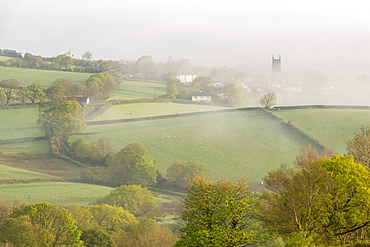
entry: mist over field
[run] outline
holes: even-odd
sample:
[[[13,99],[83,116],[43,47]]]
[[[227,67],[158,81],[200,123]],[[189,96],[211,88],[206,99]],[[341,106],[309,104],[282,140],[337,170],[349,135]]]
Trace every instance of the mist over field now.
[[[303,83],[319,83],[323,85],[322,95],[286,98],[279,104],[369,104],[364,94],[370,82],[370,50],[367,45],[370,40],[369,17],[363,2],[358,1],[330,3],[316,0],[303,3],[290,0],[276,1],[269,0],[251,1],[234,0],[230,1],[160,0],[129,0],[125,1],[109,0],[103,2],[95,0],[68,0],[64,1],[48,0],[4,0],[0,12],[0,43],[2,48],[15,49],[23,53],[28,52],[36,55],[53,56],[70,52],[76,58],[80,58],[85,51],[91,51],[93,59],[130,60],[135,61],[142,56],[150,54],[156,62],[165,62],[170,56],[175,60],[188,59],[195,65],[214,67],[228,66],[233,67],[250,76],[262,76],[266,78],[271,77],[271,56],[282,54],[282,71],[284,78],[289,81]]]

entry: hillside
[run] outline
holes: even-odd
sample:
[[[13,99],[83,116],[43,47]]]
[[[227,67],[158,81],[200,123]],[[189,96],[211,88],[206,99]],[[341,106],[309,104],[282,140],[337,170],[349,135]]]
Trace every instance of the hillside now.
[[[35,82],[42,84],[45,88],[49,86],[58,79],[61,78],[71,79],[76,82],[81,83],[85,81],[92,74],[86,73],[68,72],[60,71],[44,70],[28,69],[22,68],[4,67],[0,67],[0,81],[6,79],[15,79],[23,86],[27,86]]]

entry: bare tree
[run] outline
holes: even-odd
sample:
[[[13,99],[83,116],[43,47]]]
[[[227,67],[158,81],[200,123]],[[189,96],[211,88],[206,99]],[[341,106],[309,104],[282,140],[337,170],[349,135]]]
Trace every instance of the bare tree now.
[[[268,93],[263,96],[259,102],[261,105],[268,109],[272,108],[274,104],[275,105],[276,105],[277,97],[275,93]]]

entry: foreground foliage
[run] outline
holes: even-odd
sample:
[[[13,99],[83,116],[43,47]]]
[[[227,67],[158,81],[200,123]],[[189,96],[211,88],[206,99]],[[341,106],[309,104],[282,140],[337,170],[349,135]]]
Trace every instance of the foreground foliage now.
[[[244,180],[239,180],[235,182],[225,181],[212,182],[204,178],[198,177],[190,182],[187,188],[188,193],[183,202],[183,211],[181,215],[181,219],[185,225],[179,230],[183,233],[175,246],[245,246],[258,240],[255,233],[256,226],[255,221],[254,200],[248,190]]]
[[[11,244],[18,247],[41,246],[49,247],[64,246],[83,246],[83,243],[80,239],[81,231],[77,229],[75,222],[67,211],[51,204],[45,203],[39,203],[32,205],[27,205],[15,211],[0,227],[0,241]]]
[[[300,239],[301,246],[330,245],[343,245],[359,240],[367,239],[367,226],[370,222],[370,188],[368,182],[370,178],[370,170],[359,163],[355,163],[352,156],[342,156],[334,155],[329,158],[324,158],[317,160],[312,156],[303,162],[298,163],[299,170],[288,169],[284,171],[273,171],[268,174],[264,181],[270,192],[265,193],[260,197],[258,210],[261,214],[261,219],[265,227],[276,232],[288,242]]]

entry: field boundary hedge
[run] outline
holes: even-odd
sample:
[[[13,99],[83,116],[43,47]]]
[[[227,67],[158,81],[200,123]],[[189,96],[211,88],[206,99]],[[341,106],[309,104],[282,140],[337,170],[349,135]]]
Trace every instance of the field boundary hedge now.
[[[0,184],[13,184],[26,183],[30,183],[47,182],[65,182],[65,180],[64,179],[60,179],[56,178],[55,179],[51,178],[52,179],[0,179]]]
[[[44,136],[42,137],[25,138],[8,139],[4,140],[0,140],[0,145],[3,144],[10,144],[19,143],[32,142],[46,139],[46,137]]]
[[[322,150],[324,149],[325,145],[322,144],[317,140],[303,131],[292,124],[290,123],[285,122],[285,121],[276,115],[270,110],[263,108],[264,113],[272,119],[283,125],[285,127],[292,131],[296,134],[305,139],[311,144]],[[302,108],[298,108],[296,109],[300,109]]]

